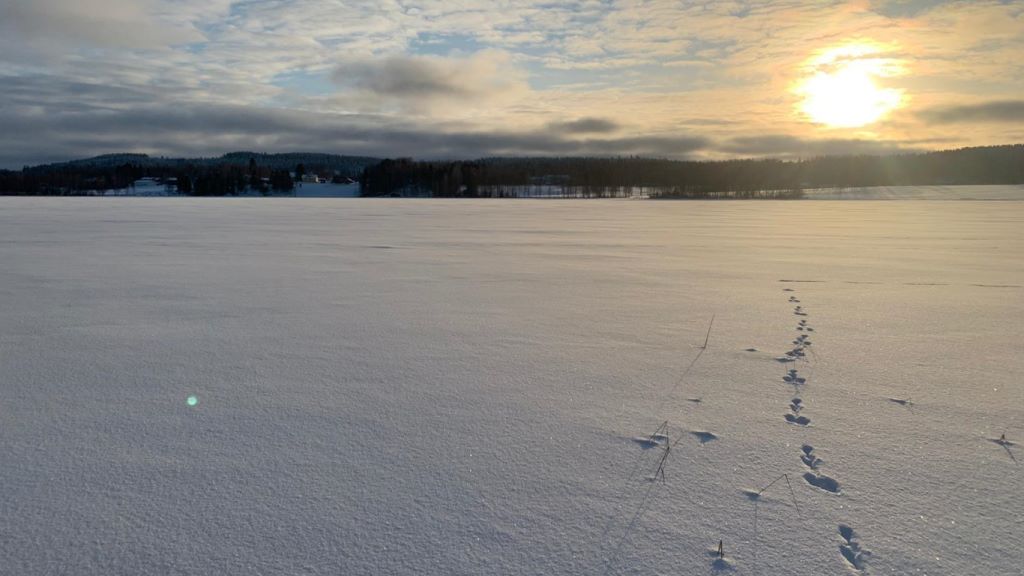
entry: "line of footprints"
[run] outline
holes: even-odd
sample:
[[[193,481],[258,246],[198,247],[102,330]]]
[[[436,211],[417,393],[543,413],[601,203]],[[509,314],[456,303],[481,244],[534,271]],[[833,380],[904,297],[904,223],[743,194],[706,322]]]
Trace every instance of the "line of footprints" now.
[[[808,321],[809,314],[795,295],[790,295],[789,302],[795,306],[793,314],[799,318],[797,328],[798,335],[792,342],[793,348],[776,359],[782,364],[795,366],[801,360],[806,360],[806,355],[813,343],[809,335],[815,331]],[[800,458],[805,470],[802,477],[810,486],[834,495],[841,495],[841,487],[839,481],[821,472],[824,462],[815,452],[815,448],[807,443],[801,446]],[[803,413],[806,408],[805,401],[800,397],[808,378],[802,376],[797,368],[787,368],[782,380],[794,388],[794,396],[790,399],[789,412],[783,416],[788,424],[803,427],[809,426],[812,420]],[[870,552],[862,546],[853,529],[846,525],[840,525],[838,531],[841,539],[839,547],[840,554],[850,569],[859,573],[866,571]],[[795,292],[791,288],[785,292]]]

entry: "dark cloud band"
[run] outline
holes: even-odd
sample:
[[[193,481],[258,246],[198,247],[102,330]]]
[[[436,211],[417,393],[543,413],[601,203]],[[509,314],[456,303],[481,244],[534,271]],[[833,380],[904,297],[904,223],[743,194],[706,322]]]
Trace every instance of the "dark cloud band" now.
[[[923,121],[933,124],[948,124],[974,122],[997,123],[1024,123],[1024,100],[1003,100],[971,105],[939,107],[924,111],[919,114]]]

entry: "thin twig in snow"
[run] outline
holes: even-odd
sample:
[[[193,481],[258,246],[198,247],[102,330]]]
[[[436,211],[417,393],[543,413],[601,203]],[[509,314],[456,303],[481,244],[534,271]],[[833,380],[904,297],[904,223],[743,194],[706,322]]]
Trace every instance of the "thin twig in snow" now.
[[[760,490],[757,494],[759,497],[781,479],[785,478],[795,507],[799,515],[800,511],[799,506],[795,496],[795,491],[794,491],[787,473],[784,473]]]
[[[702,347],[702,349],[706,349],[707,348],[711,332],[715,318],[715,315],[713,314],[706,336],[706,339]]]

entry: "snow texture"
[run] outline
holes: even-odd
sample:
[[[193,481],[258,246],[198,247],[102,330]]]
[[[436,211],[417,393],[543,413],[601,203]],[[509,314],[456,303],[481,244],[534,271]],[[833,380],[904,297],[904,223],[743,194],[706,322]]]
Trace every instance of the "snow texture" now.
[[[1022,474],[1024,430],[1024,202],[840,202],[463,201],[379,199],[0,198],[0,573],[13,575],[660,574],[1020,574],[1024,568]]]

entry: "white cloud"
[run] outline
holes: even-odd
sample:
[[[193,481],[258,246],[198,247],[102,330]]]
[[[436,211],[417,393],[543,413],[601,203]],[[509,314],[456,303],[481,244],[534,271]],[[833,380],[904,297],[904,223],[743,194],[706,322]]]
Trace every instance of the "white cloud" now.
[[[0,31],[6,39],[3,44],[8,47],[22,46],[28,49],[20,52],[33,50],[49,55],[63,51],[68,47],[135,49],[160,49],[183,43],[202,41],[202,37],[192,26],[179,22],[161,22],[157,16],[161,3],[154,0],[77,0],[70,2],[63,0],[6,0],[0,25]]]
[[[40,149],[67,150],[71,141],[88,153],[88,133],[62,138],[59,126],[42,122],[46,115],[83,122],[91,115],[100,127],[163,107],[248,109],[253,117],[276,117],[282,110],[324,118],[369,118],[412,126],[417,134],[429,130],[462,134],[538,134],[574,119],[601,118],[616,126],[615,138],[595,139],[588,145],[516,137],[511,148],[489,141],[495,150],[523,150],[532,142],[541,150],[659,150],[659,145],[698,134],[710,142],[734,142],[716,153],[751,149],[749,139],[763,134],[784,135],[803,141],[843,142],[868,138],[894,142],[930,140],[966,145],[1005,140],[1008,134],[994,123],[975,122],[972,129],[927,121],[919,112],[1015,99],[1024,91],[1024,4],[984,0],[973,2],[903,2],[764,0],[695,3],[654,0],[101,0],[0,0],[0,74],[10,86],[0,101],[0,114],[14,115]],[[908,73],[885,81],[907,93],[912,106],[867,131],[832,131],[809,125],[796,114],[789,88],[810,54],[858,38],[893,44]],[[190,140],[228,144],[224,130],[210,127],[205,136],[201,122],[189,131]],[[288,143],[256,127],[237,131],[272,145]],[[138,141],[176,137],[170,126],[158,124]],[[97,143],[131,143],[131,137],[96,137]],[[711,144],[691,152],[712,155]],[[432,140],[430,150],[449,149]]]

